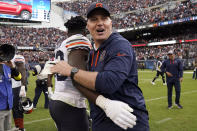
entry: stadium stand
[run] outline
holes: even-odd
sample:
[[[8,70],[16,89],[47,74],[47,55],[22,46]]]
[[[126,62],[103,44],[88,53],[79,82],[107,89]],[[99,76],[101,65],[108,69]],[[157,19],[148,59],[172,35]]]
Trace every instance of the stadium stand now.
[[[188,0],[175,0],[177,1],[164,0],[158,1],[160,0],[140,0],[142,1],[130,0],[126,1],[122,0],[109,0],[107,1],[101,0],[101,2],[105,3],[110,9],[113,15],[114,23],[113,23],[116,29],[120,29],[124,28],[135,27],[137,26],[160,22],[179,19],[187,17],[196,16],[197,12],[196,4],[191,2]],[[83,16],[87,15],[85,13],[88,6],[93,2],[98,1],[96,0],[85,0],[81,1],[67,2],[61,2],[56,4],[61,7],[65,10],[72,11],[78,13],[78,14]]]
[[[66,20],[62,17],[66,15],[64,14],[64,10],[70,11],[85,16],[86,8],[93,2],[98,0],[80,0],[70,1],[64,0],[64,3],[60,0],[53,0],[51,4],[51,19],[50,23],[43,22],[39,25],[33,25],[29,24],[29,26],[18,27],[10,25],[1,25],[0,34],[0,43],[9,43],[18,47],[32,47],[31,49],[25,48],[24,55],[25,56],[30,53],[32,57],[28,59],[32,63],[37,62],[37,56],[41,53],[45,52],[48,50],[52,50],[67,37],[66,28],[62,25]],[[180,19],[181,18],[195,16],[197,12],[196,4],[191,2],[190,0],[176,0],[174,1],[164,0],[108,0],[108,1],[100,0],[109,6],[112,13],[112,18],[116,29],[126,29],[137,26],[151,24],[164,21]],[[166,52],[173,47],[181,52],[181,57],[184,59],[191,59],[195,56],[197,47],[197,41],[188,42],[183,41],[197,39],[197,31],[192,31],[191,27],[187,29],[178,27],[177,30],[171,29],[167,27],[162,30],[166,30],[162,34],[158,29],[153,27],[149,37],[149,33],[143,33],[143,31],[134,30],[134,34],[130,35],[128,33],[128,40],[131,41],[132,45],[143,45],[143,47],[139,46],[135,47],[136,54],[138,60],[147,60],[154,59],[161,56],[165,59],[166,55],[164,52]],[[176,41],[173,45],[152,46],[148,46],[149,43],[171,41],[173,40]],[[122,35],[126,34],[124,31]],[[182,32],[178,34],[176,32]],[[52,56],[46,56],[49,58]],[[169,35],[164,34],[168,33]]]

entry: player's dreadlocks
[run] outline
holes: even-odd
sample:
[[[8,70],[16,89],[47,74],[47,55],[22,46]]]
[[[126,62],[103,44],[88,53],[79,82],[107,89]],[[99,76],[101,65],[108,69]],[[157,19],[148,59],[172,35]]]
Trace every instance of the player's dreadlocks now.
[[[86,20],[81,16],[77,16],[75,17],[71,17],[71,19],[67,21],[64,25],[66,27],[67,27],[69,33],[73,33],[78,32],[76,33],[83,32],[84,32],[86,28]]]

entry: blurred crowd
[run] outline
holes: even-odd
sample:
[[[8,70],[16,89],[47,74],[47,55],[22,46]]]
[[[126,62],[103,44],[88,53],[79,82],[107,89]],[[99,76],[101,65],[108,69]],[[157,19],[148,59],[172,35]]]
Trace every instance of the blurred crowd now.
[[[166,59],[168,51],[173,49],[179,58],[184,59],[191,59],[195,57],[196,56],[197,48],[197,42],[190,42],[192,43],[187,44],[189,43],[176,44],[170,45],[157,46],[143,47],[138,47],[134,48],[136,53],[137,59],[138,60],[153,60],[158,58],[159,57],[163,59]]]
[[[21,54],[26,58],[29,63],[38,63],[39,56],[44,56],[45,60],[49,60],[49,59],[54,57],[53,51],[48,51],[46,53],[44,49],[44,51],[38,51],[42,48],[47,47],[56,47],[60,43],[67,38],[67,33],[57,29],[53,28],[26,28],[13,26],[7,25],[1,25],[0,34],[0,43],[3,44],[11,44],[15,46],[16,47],[34,47],[35,50],[33,51],[30,50],[26,51],[21,51],[20,54]]]
[[[137,10],[142,8],[146,8],[162,4],[167,2],[169,0],[75,0],[77,1],[74,1],[62,2],[56,4],[61,7],[65,10],[73,11],[79,13],[81,15],[85,15],[86,11],[86,10],[92,2],[99,2],[103,3],[109,7],[110,11],[112,14],[116,14],[122,12],[126,12],[134,10]]]
[[[26,28],[13,26],[7,25],[0,25],[1,26],[0,37],[0,43],[5,44],[7,43],[10,44],[17,46],[27,46],[46,47],[54,47],[59,43],[66,39],[67,37],[67,33],[62,31],[55,28]]]
[[[46,47],[55,47],[65,39],[67,38],[67,33],[54,28],[25,28],[21,27],[9,26],[2,25],[1,28],[0,43],[4,44],[8,43],[16,46],[35,47],[38,49]],[[166,52],[172,48],[180,52],[181,56],[180,57],[184,59],[187,59],[194,58],[196,54],[197,50],[197,42],[192,42],[188,43],[184,43],[171,45],[160,46],[157,46],[135,47],[136,54],[137,56],[137,60],[147,60],[156,59],[157,57],[161,57],[165,58],[166,56]],[[54,57],[53,51],[44,51],[40,50],[32,51],[28,50],[30,51],[23,51],[21,52],[23,56],[24,56],[28,59],[29,63],[37,63],[39,58],[39,56],[44,55],[46,60],[53,59]],[[136,42],[130,41],[133,45],[137,44],[141,43],[147,44],[151,42],[158,42],[172,40],[179,40],[190,39],[192,34],[192,40],[193,39],[197,38],[197,34],[193,34],[191,32],[191,34],[174,37],[170,38],[160,39],[159,38],[151,39],[148,41],[142,40],[138,43],[136,40]]]
[[[53,60],[54,60],[54,51],[45,51],[47,52],[39,51],[19,51],[19,54],[23,55],[28,63],[35,64],[37,64],[39,62],[39,58],[42,57],[44,58],[44,61]]]
[[[196,4],[191,3],[190,0],[186,0],[181,2],[180,0],[176,1],[166,0],[106,0],[100,0],[100,2],[105,3],[109,8],[113,15],[112,20],[113,18],[113,24],[116,29],[118,29],[134,27],[142,25],[146,25],[170,20],[174,20],[188,17],[195,16],[197,13],[197,9]],[[87,15],[85,13],[88,6],[93,2],[98,1],[96,0],[86,0],[80,1],[76,1],[66,2],[61,2],[56,4],[61,7],[65,10],[76,12],[76,13],[81,15],[83,16]]]
[[[100,0],[100,2],[107,4],[111,11],[113,15],[112,19],[114,23],[115,28],[126,28],[138,26],[143,24],[143,25],[170,20],[173,20],[193,16],[197,14],[197,6],[188,0],[175,1],[163,0],[104,0]],[[54,48],[60,43],[67,38],[67,33],[58,29],[54,28],[29,28],[19,27],[7,25],[0,25],[0,43],[4,44],[8,43],[17,46],[26,46],[35,47],[38,49],[48,47]],[[173,48],[182,55],[179,56],[184,59],[194,58],[197,50],[197,42],[190,43],[169,45],[165,46],[137,47],[135,49],[137,56],[137,60],[146,60],[155,59],[158,57],[166,57],[166,52],[172,48]],[[97,2],[97,0],[86,0],[80,1],[76,0],[78,1],[64,2],[57,3],[57,5],[61,7],[65,10],[72,11],[76,12],[81,15],[86,15],[85,13],[88,6],[93,2]],[[193,39],[197,38],[197,33],[190,33],[189,36],[187,31],[186,33],[179,36],[174,36],[166,38],[157,38],[146,40],[141,39],[140,41],[131,41],[132,44],[147,44],[151,42],[158,42],[172,40],[176,40]],[[54,57],[53,51],[48,52],[42,51],[32,51],[23,51],[22,54],[27,58],[30,63],[37,63],[40,55],[46,54],[45,59],[47,60]],[[195,35],[191,37],[191,35]]]

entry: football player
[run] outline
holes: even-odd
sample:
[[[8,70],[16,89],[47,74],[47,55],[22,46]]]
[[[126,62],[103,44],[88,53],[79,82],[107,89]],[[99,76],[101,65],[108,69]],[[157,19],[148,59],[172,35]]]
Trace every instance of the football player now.
[[[13,109],[12,109],[14,121],[16,128],[19,128],[20,131],[24,131],[25,130],[24,127],[24,117],[23,113],[19,108],[19,102],[22,97],[26,97],[26,75],[25,62],[25,58],[21,55],[15,55],[13,59],[12,60],[12,61],[16,68],[21,74],[21,80],[16,80],[12,78],[12,82],[13,98]]]
[[[158,60],[156,64],[156,69],[157,73],[153,80],[151,82],[154,86],[155,84],[155,82],[154,82],[159,76],[160,75],[161,75],[163,83],[163,85],[166,85],[165,80],[164,74],[161,70],[160,67],[161,69],[162,63],[161,58],[159,57],[156,59]]]
[[[86,105],[86,100],[84,96],[73,86],[71,78],[69,77],[62,76],[56,73],[55,78],[55,91],[53,95],[52,94],[52,82],[51,80],[52,76],[51,74],[48,78],[48,91],[50,99],[49,106],[50,113],[57,126],[58,130],[67,131],[88,131],[89,127],[88,121],[88,117],[86,111],[87,106]],[[86,63],[88,59],[88,54],[91,47],[91,43],[85,36],[81,35],[84,34],[85,29],[86,25],[86,21],[81,17],[79,16],[75,16],[77,17],[72,17],[65,25],[68,29],[68,34],[69,38],[68,38],[62,42],[60,46],[55,50],[55,57],[56,61],[61,60],[68,61],[69,59],[70,53],[74,50],[78,50],[77,54],[75,54],[79,64],[82,66],[80,67],[86,69]],[[77,127],[76,125],[77,122]]]
[[[37,76],[36,85],[35,91],[35,95],[33,101],[34,109],[36,109],[37,104],[41,94],[43,92],[45,97],[45,101],[44,108],[47,109],[48,109],[48,105],[49,101],[47,91],[48,90],[47,85],[47,80],[48,76],[46,75],[41,74],[43,70],[45,63],[44,54],[42,54],[39,58],[39,64],[34,67],[33,70],[33,76]]]

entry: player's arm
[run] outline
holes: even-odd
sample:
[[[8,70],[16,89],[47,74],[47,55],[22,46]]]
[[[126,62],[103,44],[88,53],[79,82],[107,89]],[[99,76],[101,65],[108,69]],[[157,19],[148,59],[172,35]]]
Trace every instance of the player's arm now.
[[[26,72],[25,63],[21,62],[15,62],[16,67],[19,72],[20,72],[22,76],[21,81],[21,87],[19,95],[21,97],[26,97],[26,91],[25,87],[27,86],[26,76]]]
[[[52,87],[52,80],[53,74],[48,74],[47,82],[47,86],[50,87]]]
[[[76,67],[79,69],[86,70],[88,57],[88,52],[85,50],[72,50],[69,55],[68,58],[68,62],[71,66]],[[85,96],[92,102],[95,103],[96,99],[99,95],[99,94],[95,92],[83,87],[79,84],[76,81],[72,80],[74,86]]]
[[[53,87],[52,82],[53,74],[48,74],[47,82],[48,92],[47,91],[49,99],[51,99],[53,94],[52,87]]]

